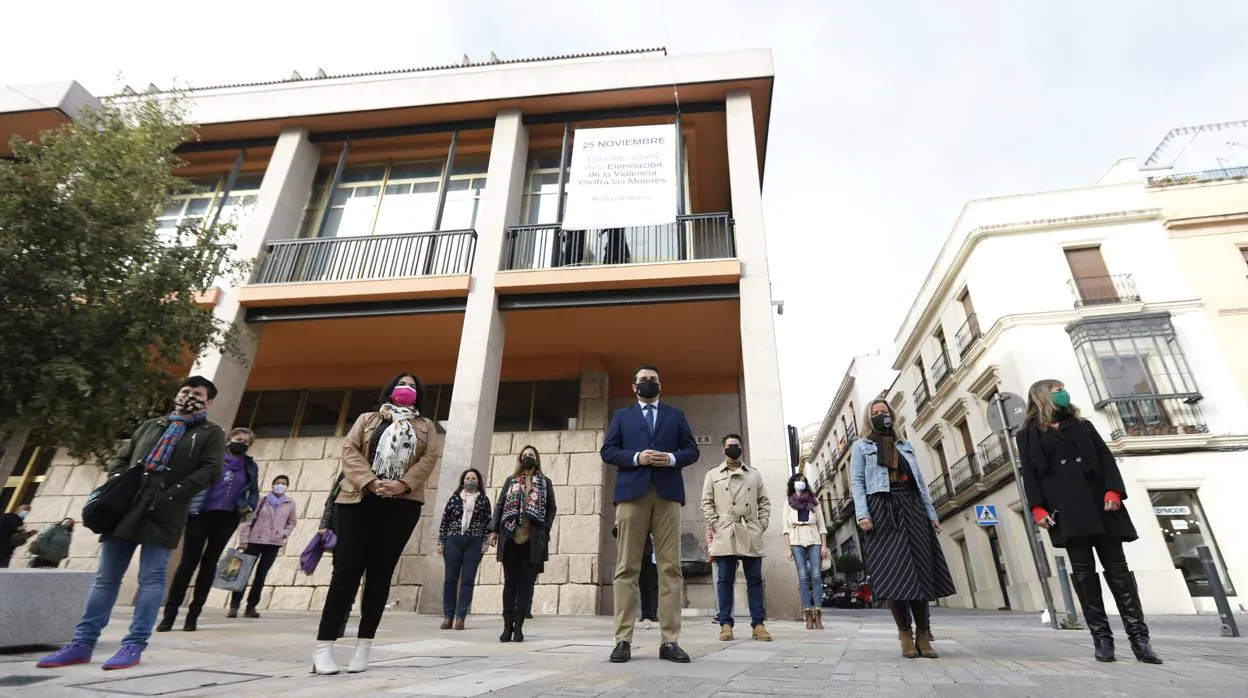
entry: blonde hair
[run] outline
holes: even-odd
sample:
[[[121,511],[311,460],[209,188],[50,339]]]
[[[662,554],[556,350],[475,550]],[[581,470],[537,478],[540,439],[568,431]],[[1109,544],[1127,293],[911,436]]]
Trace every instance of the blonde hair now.
[[[1054,379],[1043,379],[1033,383],[1028,392],[1028,401],[1024,421],[1025,425],[1035,424],[1042,430],[1048,429],[1055,419],[1055,413],[1059,408],[1053,400],[1052,395],[1054,388],[1064,388],[1064,382]],[[1080,410],[1072,404],[1065,409],[1076,419],[1080,418]]]
[[[525,445],[517,455],[515,469],[513,473],[513,477],[518,477],[524,472],[521,463],[522,456],[527,451],[532,451],[536,461],[536,465],[534,472],[539,474],[542,473],[541,458],[540,453],[533,445]]]
[[[894,434],[897,434],[897,417],[891,405],[886,399],[880,398],[876,398],[868,403],[864,412],[863,427],[862,436],[865,437],[872,433],[873,429],[871,417],[872,409],[876,404],[881,404],[885,406],[893,423]]]

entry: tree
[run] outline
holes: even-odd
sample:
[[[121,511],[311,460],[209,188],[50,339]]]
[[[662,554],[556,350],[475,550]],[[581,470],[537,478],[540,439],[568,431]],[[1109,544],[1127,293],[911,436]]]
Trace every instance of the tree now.
[[[0,161],[0,369],[0,432],[8,437],[0,464],[0,483],[8,475],[30,433],[45,442],[67,446],[76,458],[105,458],[114,450],[117,437],[164,406],[197,356],[214,347],[233,358],[242,358],[242,332],[194,303],[194,292],[208,289],[219,275],[241,274],[243,265],[226,261],[228,224],[183,227],[174,234],[157,234],[156,218],[172,197],[195,187],[175,172],[184,165],[173,151],[196,135],[178,95],[142,97],[83,110],[73,122],[42,134],[36,143],[12,139],[13,158]]]
[[[844,555],[839,557],[835,561],[835,568],[836,572],[852,577],[857,574],[863,571],[864,567],[862,560],[858,556],[852,555]]]

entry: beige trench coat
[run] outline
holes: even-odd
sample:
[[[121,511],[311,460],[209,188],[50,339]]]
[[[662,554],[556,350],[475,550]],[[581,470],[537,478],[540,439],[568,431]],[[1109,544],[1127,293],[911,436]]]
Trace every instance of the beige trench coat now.
[[[708,527],[713,537],[708,549],[708,555],[712,557],[730,556],[763,557],[763,535],[768,525],[771,505],[760,472],[745,464],[734,472],[725,462],[709,470],[705,477],[701,505]]]

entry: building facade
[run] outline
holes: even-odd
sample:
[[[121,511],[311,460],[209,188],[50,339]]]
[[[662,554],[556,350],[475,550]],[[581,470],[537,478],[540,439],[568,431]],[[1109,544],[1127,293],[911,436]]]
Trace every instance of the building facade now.
[[[1248,523],[1236,493],[1248,483],[1248,405],[1236,376],[1244,354],[1230,354],[1215,320],[1234,297],[1211,292],[1201,270],[1214,263],[1208,250],[1192,249],[1182,255],[1164,210],[1169,187],[1149,186],[1132,160],[1118,162],[1096,186],[975,201],[966,204],[895,338],[900,388],[892,397],[919,455],[944,529],[941,538],[959,593],[945,601],[949,606],[1033,611],[1043,607],[1036,566],[1030,554],[1022,506],[1005,442],[986,420],[996,392],[1009,392],[1024,397],[1033,381],[1058,378],[1114,451],[1127,484],[1127,506],[1141,538],[1125,547],[1149,613],[1190,613],[1214,610],[1208,583],[1195,548],[1209,545],[1233,604],[1248,582],[1248,550],[1233,543]],[[1059,600],[1055,552],[1042,533],[1043,570]],[[976,504],[995,504],[998,525],[979,525]]]
[[[442,564],[434,549],[437,521],[464,468],[478,467],[495,489],[515,467],[516,455],[527,443],[537,447],[556,486],[559,514],[552,536],[552,558],[537,588],[534,613],[588,614],[612,612],[614,471],[597,456],[611,412],[632,402],[633,369],[650,362],[662,371],[665,402],[685,409],[702,450],[702,460],[684,472],[690,503],[683,511],[682,550],[689,607],[714,608],[698,495],[705,470],[720,461],[719,438],[728,431],[743,434],[748,459],[778,491],[788,473],[760,192],[774,73],[769,50],[678,56],[653,50],[513,61],[190,90],[187,103],[201,138],[180,151],[203,190],[170,203],[160,223],[171,228],[216,213],[236,221],[235,255],[255,263],[248,279],[222,281],[199,300],[219,317],[244,326],[257,337],[246,363],[217,355],[202,356],[194,368],[221,389],[209,417],[219,424],[250,427],[260,438],[253,450],[266,483],[280,473],[288,476],[303,519],[271,575],[264,606],[317,610],[326,592],[328,570],[306,577],[296,572],[298,550],[314,531],[339,463],[341,438],[358,414],[375,406],[379,389],[397,371],[417,372],[428,387],[428,409],[438,426],[440,459],[427,488],[424,513],[397,572],[396,608],[436,612],[440,607]],[[561,224],[574,193],[573,145],[582,129],[672,126],[677,191],[672,223],[572,230]],[[100,475],[94,465],[75,465],[48,451],[30,455],[41,472],[31,522],[53,521],[76,511]],[[498,611],[500,567],[490,560],[481,567],[475,612]],[[769,537],[768,579],[794,574],[784,559],[777,508]],[[95,543],[79,535],[69,567],[92,568]],[[778,594],[768,607],[782,614],[797,602]]]

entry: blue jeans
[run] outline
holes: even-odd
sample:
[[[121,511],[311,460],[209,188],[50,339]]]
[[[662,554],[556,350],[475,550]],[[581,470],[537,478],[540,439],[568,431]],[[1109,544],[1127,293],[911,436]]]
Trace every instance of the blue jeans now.
[[[791,548],[796,567],[801,601],[804,609],[817,609],[822,607],[823,594],[821,573],[821,545],[800,546],[794,545]]]
[[[462,619],[468,614],[473,599],[476,574],[484,552],[484,541],[482,537],[462,535],[449,535],[445,538],[443,558],[444,562],[443,617]]]
[[[762,573],[762,557],[720,556],[716,558],[717,576],[718,621],[720,625],[734,626],[733,616],[734,595],[733,590],[738,560],[741,564],[747,581],[747,595],[751,618],[751,627],[762,625],[765,619],[764,595]]]
[[[86,601],[83,616],[75,630],[73,641],[94,647],[102,631],[108,624],[119,593],[121,582],[136,549],[141,547],[140,556],[139,586],[129,631],[121,644],[132,644],[146,649],[164,597],[167,571],[172,549],[140,544],[134,541],[104,537],[100,550],[99,565]]]

